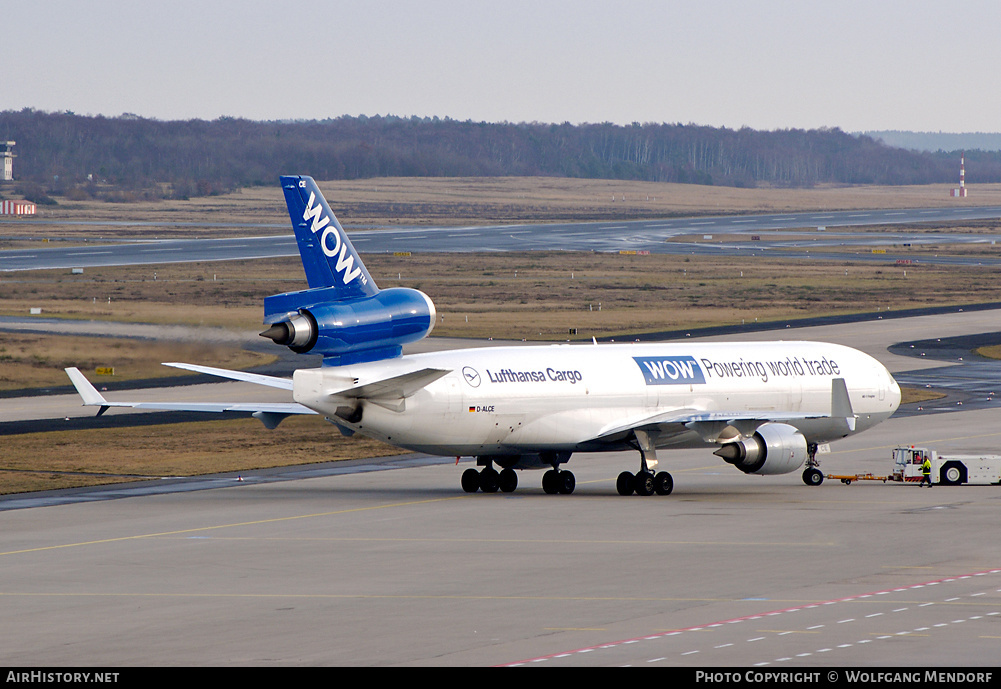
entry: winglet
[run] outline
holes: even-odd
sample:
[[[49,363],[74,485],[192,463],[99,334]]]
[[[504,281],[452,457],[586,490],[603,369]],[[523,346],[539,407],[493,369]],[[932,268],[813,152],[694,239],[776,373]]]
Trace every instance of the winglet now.
[[[101,416],[110,406],[107,401],[75,366],[64,369],[83,401],[83,406],[101,406],[96,416]]]
[[[853,410],[845,381],[843,378],[836,378],[832,380],[831,418],[844,418],[850,430],[854,432],[855,428],[856,416]]]

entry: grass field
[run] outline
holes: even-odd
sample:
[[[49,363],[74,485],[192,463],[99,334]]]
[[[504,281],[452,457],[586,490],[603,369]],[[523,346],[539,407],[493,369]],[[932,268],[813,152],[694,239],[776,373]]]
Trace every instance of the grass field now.
[[[571,327],[582,340],[702,326],[1001,300],[1001,288],[990,269],[913,265],[904,267],[845,261],[707,258],[556,252],[474,255],[416,254],[408,258],[366,254],[365,261],[379,285],[417,287],[432,296],[440,315],[434,335],[506,339],[565,340]],[[451,224],[646,217],[698,214],[1001,203],[1001,185],[971,187],[970,199],[950,199],[946,185],[910,188],[838,188],[807,190],[746,190],[611,181],[520,179],[390,179],[320,184],[345,226]],[[274,432],[255,421],[219,421],[116,431],[61,431],[5,437],[5,451],[0,457],[0,493],[128,480],[138,476],[186,475],[357,456],[391,455],[392,448],[358,438],[345,439],[321,420],[288,419]],[[82,276],[54,270],[0,275],[0,315],[24,315],[35,306],[47,317],[223,328],[252,339],[261,322],[263,296],[305,287],[299,260],[292,259],[87,269]],[[41,208],[42,218],[91,222],[95,225],[0,225],[0,246],[36,242],[54,231],[79,241],[99,241],[101,237],[223,236],[242,232],[231,227],[144,228],[128,222],[275,223],[276,229],[254,228],[255,234],[288,233],[284,203],[277,186],[191,201],[121,205],[94,202]],[[116,381],[176,374],[158,362],[174,359],[230,368],[249,368],[268,359],[220,343],[154,343],[131,340],[0,334],[0,390],[66,385],[64,366],[114,366]],[[945,244],[912,252],[995,252],[992,246],[960,247]],[[994,223],[974,223],[962,231],[996,231]],[[934,392],[908,391],[916,400]]]
[[[187,371],[161,366],[163,361],[213,361],[219,367],[240,369],[263,365],[274,361],[276,357],[249,351],[240,348],[187,342],[142,342],[121,338],[100,338],[0,332],[0,391],[65,386],[68,378],[62,369],[72,366],[92,374],[99,368],[112,368],[114,381],[124,381],[184,375],[191,375]]]
[[[664,255],[631,255],[570,252],[479,254],[416,254],[410,257],[365,255],[366,263],[379,285],[421,288],[433,298],[440,316],[433,335],[547,340],[567,338],[570,327],[578,329],[576,339],[626,336],[637,333],[724,324],[778,320],[816,315],[992,301],[1001,301],[1001,285],[989,268],[956,268],[926,264],[898,266],[863,263],[763,258],[750,260]],[[251,332],[261,325],[264,296],[305,286],[301,267],[295,258],[258,261],[88,269],[83,276],[56,271],[16,274],[0,278],[0,315],[26,315],[31,307],[41,307],[43,316],[139,323],[179,324]]]
[[[236,471],[337,460],[400,454],[402,450],[359,436],[346,438],[317,417],[287,418],[276,430],[270,431],[255,419],[209,421],[141,427],[49,432],[3,436],[4,451],[0,460],[0,493],[13,493],[124,482],[145,479]]]

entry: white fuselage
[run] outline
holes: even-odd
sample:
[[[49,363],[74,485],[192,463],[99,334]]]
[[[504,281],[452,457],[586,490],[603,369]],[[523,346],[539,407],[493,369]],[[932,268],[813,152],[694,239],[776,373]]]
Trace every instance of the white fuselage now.
[[[843,346],[809,342],[768,342],[756,343],[604,344],[481,348],[411,355],[364,364],[297,371],[294,377],[294,399],[345,427],[400,447],[438,455],[489,455],[622,449],[628,445],[593,441],[608,432],[672,410],[713,413],[769,421],[796,414],[817,416],[784,422],[797,427],[810,443],[822,443],[867,429],[891,416],[900,402],[900,389],[884,366],[868,355]],[[346,379],[360,385],[424,369],[442,369],[450,372],[395,405],[363,402],[360,421],[344,421],[345,399],[330,393],[345,389]],[[678,424],[675,431],[658,435],[658,447],[691,447],[722,442]],[[844,419],[828,419],[832,409],[832,382],[839,377],[845,381],[855,418],[854,429],[847,429]]]

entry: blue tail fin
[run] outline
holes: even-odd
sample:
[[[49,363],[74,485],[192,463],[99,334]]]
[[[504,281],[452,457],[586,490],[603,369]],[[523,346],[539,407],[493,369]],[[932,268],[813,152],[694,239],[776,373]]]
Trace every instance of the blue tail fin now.
[[[281,176],[281,183],[300,252],[309,288],[334,287],[337,298],[350,299],[371,296],[380,292],[313,179],[308,176]]]
[[[404,344],[418,341],[430,333],[436,321],[435,306],[428,296],[417,290],[401,287],[379,290],[313,180],[307,176],[281,176],[281,182],[310,289],[269,296],[264,299],[265,323],[271,326],[260,335],[297,352],[322,354],[325,367],[374,361],[400,356]]]

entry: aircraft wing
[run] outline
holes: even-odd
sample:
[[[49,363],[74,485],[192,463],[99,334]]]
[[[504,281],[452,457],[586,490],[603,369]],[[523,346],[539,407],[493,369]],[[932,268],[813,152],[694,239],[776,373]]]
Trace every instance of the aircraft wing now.
[[[834,421],[843,420],[846,430],[854,431],[856,418],[852,408],[844,378],[832,379],[831,412],[827,413],[768,410],[710,411],[686,408],[656,413],[622,422],[618,422],[603,429],[587,442],[615,442],[623,439],[636,430],[668,437],[690,430],[699,434],[708,442],[714,442],[726,426],[733,427],[745,437],[752,435],[758,427],[766,423],[786,423],[811,419],[830,419]]]
[[[287,416],[295,414],[315,414],[318,413],[298,403],[265,403],[139,402],[118,402],[106,400],[76,367],[64,369],[84,401],[84,406],[99,406],[98,417],[111,407],[125,407],[149,410],[205,412],[238,412],[249,413],[260,420],[269,428],[274,428]],[[448,374],[450,370],[427,368],[393,377],[331,391],[328,396],[348,400],[366,400],[389,409],[400,411],[404,408],[404,400],[432,382]],[[289,390],[293,390],[293,381],[289,379],[184,363],[166,363],[165,365],[215,376]]]
[[[237,412],[248,413],[259,419],[269,428],[273,428],[287,416],[297,414],[316,414],[316,412],[298,403],[266,402],[235,403],[195,402],[121,402],[107,400],[86,378],[77,368],[73,367],[64,369],[82,399],[84,406],[99,406],[98,417],[111,407],[125,407],[148,410],[206,412]],[[234,376],[225,376],[241,380],[254,381]],[[271,378],[266,376],[256,376],[260,378]],[[274,381],[284,380],[273,377]],[[245,374],[252,377],[256,374]]]
[[[728,412],[724,411],[708,412],[690,409],[682,409],[673,411],[655,414],[607,427],[586,442],[616,442],[628,437],[633,431],[643,431],[663,437],[679,434],[689,430],[694,430],[709,441],[714,440],[725,427],[732,426],[745,436],[752,435],[757,427],[765,423],[777,423],[814,418],[829,418],[823,414],[778,413],[774,411],[752,411]]]

